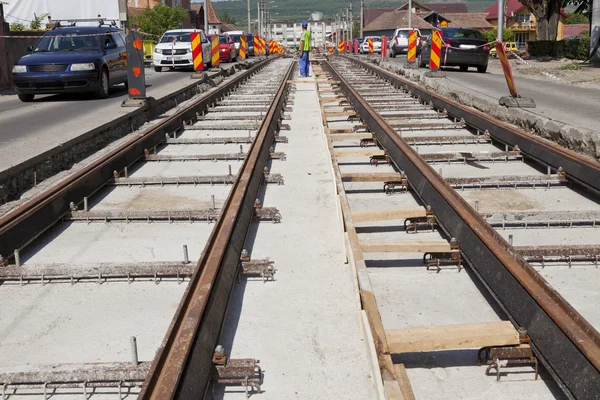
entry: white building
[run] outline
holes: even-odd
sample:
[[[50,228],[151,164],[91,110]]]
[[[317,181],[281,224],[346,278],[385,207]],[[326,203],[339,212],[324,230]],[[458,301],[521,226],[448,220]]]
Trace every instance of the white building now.
[[[301,22],[291,21],[285,21],[281,22],[273,22],[268,26],[267,39],[271,39],[277,41],[286,47],[293,48],[299,46],[302,31]],[[343,26],[336,27],[334,20],[324,20],[322,21],[308,21],[308,28],[311,33],[311,46],[314,48],[323,48],[327,45],[330,45],[335,39],[336,28],[342,30]]]

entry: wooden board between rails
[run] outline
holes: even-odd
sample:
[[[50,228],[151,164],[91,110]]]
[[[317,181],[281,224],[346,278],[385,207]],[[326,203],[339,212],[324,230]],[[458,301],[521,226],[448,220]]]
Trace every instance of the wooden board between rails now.
[[[370,133],[334,133],[329,136],[330,140],[334,141],[339,140],[353,140],[372,139],[374,136]]]
[[[391,209],[384,209],[360,211],[356,211],[352,212],[352,218],[354,222],[361,222],[380,221],[393,220],[397,219],[401,220],[409,218],[417,218],[426,216],[426,209],[421,206]]]
[[[360,157],[383,156],[387,153],[383,150],[362,149],[358,150],[344,151],[336,151],[335,156],[339,158],[342,157]]]
[[[386,330],[386,336],[390,353],[399,354],[399,353],[420,352],[457,349],[478,348],[490,346],[499,346],[516,345],[520,344],[518,331],[514,327],[510,321],[498,321],[482,323],[437,326],[390,330]]]
[[[379,182],[398,181],[401,179],[401,175],[396,172],[389,172],[387,173],[383,172],[381,173],[342,173],[341,176],[342,180],[346,181],[357,182]]]
[[[441,239],[437,240],[405,240],[391,241],[369,240],[360,240],[360,249],[364,252],[395,252],[399,253],[406,252],[420,252],[425,253],[448,252],[451,250],[450,245],[446,240]]]

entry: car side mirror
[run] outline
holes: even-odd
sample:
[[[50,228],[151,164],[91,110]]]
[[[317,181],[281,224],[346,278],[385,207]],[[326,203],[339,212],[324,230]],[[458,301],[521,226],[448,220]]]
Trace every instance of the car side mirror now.
[[[156,45],[159,43],[157,42],[159,41],[155,40],[152,42]]]
[[[33,50],[34,50],[32,45],[30,45],[27,47],[27,51],[29,52],[33,52]]]
[[[117,44],[113,42],[109,42],[111,43],[107,43],[105,47],[108,50],[116,49],[117,48]]]

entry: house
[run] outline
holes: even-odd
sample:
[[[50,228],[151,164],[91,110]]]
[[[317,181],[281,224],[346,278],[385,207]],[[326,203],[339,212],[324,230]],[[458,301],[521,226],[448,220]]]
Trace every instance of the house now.
[[[412,7],[416,13],[423,12],[430,12],[435,11],[443,14],[448,13],[468,13],[467,5],[464,3],[426,3],[422,4],[412,1]],[[408,3],[406,3],[399,8],[365,8],[363,11],[363,21],[365,27],[384,13],[391,12],[398,9],[401,10],[406,10],[408,7]]]
[[[209,32],[209,34],[219,34],[223,32],[222,27],[223,23],[221,21],[218,17],[210,0],[204,0],[204,2],[199,2],[191,3],[190,9],[190,13],[192,16],[192,24],[194,28],[200,29],[204,29],[204,9],[205,3],[207,4]]]
[[[525,48],[526,41],[535,41],[537,38],[537,26],[535,16],[518,0],[506,0],[506,14],[505,18],[506,24],[506,28],[512,30],[515,36],[515,41],[520,48]],[[488,14],[487,19],[495,28],[498,24],[498,1],[495,4],[487,8],[484,12]],[[561,8],[561,13],[558,25],[558,29],[557,40],[563,40],[564,36],[564,20],[567,15]]]
[[[423,4],[413,1],[412,4],[412,27],[418,29],[423,36],[429,36],[433,28],[443,26],[471,28],[484,31],[493,29],[493,25],[486,19],[487,14],[479,13],[468,13],[465,3],[427,4]],[[378,9],[369,16],[380,14],[375,19],[367,23],[363,29],[364,35],[383,36],[391,36],[396,28],[408,28],[408,2],[401,6],[401,7],[384,12],[380,12],[387,9]]]

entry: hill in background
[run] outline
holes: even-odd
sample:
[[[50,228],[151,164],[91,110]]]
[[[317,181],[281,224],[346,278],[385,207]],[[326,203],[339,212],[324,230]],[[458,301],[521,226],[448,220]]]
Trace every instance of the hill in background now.
[[[271,14],[271,19],[275,21],[298,21],[310,19],[310,14],[315,11],[319,11],[324,13],[324,18],[334,18],[337,13],[348,8],[349,1],[337,0],[305,0],[301,1],[295,0],[266,0],[267,7]],[[213,1],[212,3],[218,15],[226,13],[235,19],[237,26],[243,29],[247,26],[247,1]],[[365,0],[365,8],[394,7],[398,7],[405,3],[405,1],[395,0]],[[469,0],[465,2],[470,12],[480,12],[494,3],[496,0]],[[250,0],[252,20],[257,20],[257,0]],[[360,2],[353,2],[353,7],[354,17],[358,18],[360,7]],[[444,3],[444,1],[438,1],[426,0],[421,3]],[[458,2],[461,0],[451,0],[446,2]]]

